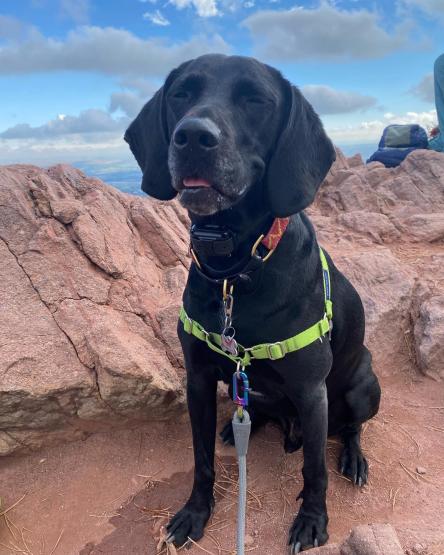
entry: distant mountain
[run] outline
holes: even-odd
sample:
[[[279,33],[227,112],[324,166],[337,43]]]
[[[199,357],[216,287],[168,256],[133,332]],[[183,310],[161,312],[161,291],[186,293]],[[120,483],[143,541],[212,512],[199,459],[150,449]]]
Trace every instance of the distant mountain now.
[[[368,159],[373,152],[377,149],[377,144],[373,143],[364,144],[344,145],[339,144],[337,145],[347,157],[352,156],[357,153],[361,154],[364,162]]]
[[[106,183],[115,187],[123,192],[140,196],[146,195],[141,190],[142,174],[139,169],[124,168],[120,169],[118,167],[110,168],[105,166],[101,166],[97,164],[91,164],[79,162],[74,165],[88,175],[99,178]]]

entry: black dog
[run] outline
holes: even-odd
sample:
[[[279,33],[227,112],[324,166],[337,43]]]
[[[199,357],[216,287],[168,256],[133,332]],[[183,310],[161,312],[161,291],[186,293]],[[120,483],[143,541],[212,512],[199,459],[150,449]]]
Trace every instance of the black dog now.
[[[313,200],[317,190],[335,158],[334,149],[312,107],[299,92],[274,69],[250,58],[207,55],[185,63],[170,73],[163,87],[152,97],[124,135],[143,172],[142,189],[151,196],[168,201],[178,194],[181,204],[188,209],[194,228],[195,261],[192,265],[183,300],[186,313],[208,331],[221,334],[223,327],[222,283],[234,284],[233,324],[237,339],[244,346],[278,342],[309,328],[324,315],[324,288],[319,250],[312,225],[303,211]],[[249,409],[255,429],[269,419],[280,423],[284,431],[286,451],[304,448],[302,504],[291,528],[289,541],[292,553],[327,542],[326,481],[326,434],[340,434],[344,443],[339,469],[358,486],[367,482],[368,466],[360,447],[361,424],[377,413],[381,390],[371,366],[371,355],[364,345],[364,311],[357,292],[326,255],[329,264],[334,326],[329,340],[327,335],[301,349],[277,359],[254,360],[247,370],[252,391]],[[218,379],[230,383],[236,364],[187,331],[180,320],[178,330],[184,353],[188,379],[187,388],[195,457],[194,483],[190,498],[168,525],[169,539],[181,546],[188,538],[200,539],[213,508],[214,460],[216,417],[216,388]],[[292,216],[274,254],[264,262],[267,250],[262,244],[251,250],[259,236],[268,232],[276,217]],[[216,234],[206,247],[199,230]],[[222,431],[224,441],[233,441],[230,423]]]

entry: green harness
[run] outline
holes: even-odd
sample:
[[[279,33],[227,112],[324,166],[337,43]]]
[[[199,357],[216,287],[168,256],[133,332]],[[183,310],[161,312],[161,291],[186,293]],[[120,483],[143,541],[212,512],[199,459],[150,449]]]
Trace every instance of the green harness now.
[[[287,339],[273,343],[265,343],[246,348],[238,344],[238,355],[233,355],[222,349],[221,335],[216,333],[206,331],[199,323],[189,317],[182,305],[179,316],[185,332],[207,343],[210,349],[228,358],[241,367],[249,366],[252,360],[259,360],[263,359],[278,360],[289,354],[305,347],[331,333],[333,312],[331,297],[330,277],[328,265],[323,249],[319,248],[323,278],[325,310],[323,318],[307,329]]]

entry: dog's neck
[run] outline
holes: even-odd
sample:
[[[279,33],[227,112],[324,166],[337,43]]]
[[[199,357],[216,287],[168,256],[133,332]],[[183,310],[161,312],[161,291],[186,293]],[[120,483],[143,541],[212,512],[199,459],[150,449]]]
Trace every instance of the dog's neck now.
[[[201,229],[209,225],[229,230],[233,237],[233,250],[229,256],[212,256],[205,252],[195,252],[200,263],[208,270],[212,269],[218,272],[225,272],[230,273],[230,271],[245,264],[251,255],[252,247],[260,236],[267,233],[271,226],[274,219],[271,213],[265,208],[266,204],[254,195],[249,195],[232,208],[209,216],[200,216],[190,213],[190,218],[193,225]]]

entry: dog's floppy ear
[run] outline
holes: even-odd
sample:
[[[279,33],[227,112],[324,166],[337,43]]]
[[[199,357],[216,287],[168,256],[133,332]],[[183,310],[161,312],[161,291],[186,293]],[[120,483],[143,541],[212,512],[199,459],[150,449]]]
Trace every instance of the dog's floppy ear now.
[[[170,73],[165,82],[164,86],[159,89],[141,111],[128,128],[124,136],[125,141],[127,142],[143,173],[141,189],[149,195],[161,200],[171,200],[178,192],[172,187],[168,164],[169,135],[166,117],[166,109],[165,96],[171,84],[187,64],[187,62]]]
[[[287,116],[284,122],[284,126],[268,165],[266,184],[268,197],[272,213],[278,217],[284,217],[299,212],[311,204],[320,185],[330,168],[336,157],[334,147],[324,131],[321,121],[309,103],[295,86],[290,85],[289,81],[284,81],[286,92]]]

